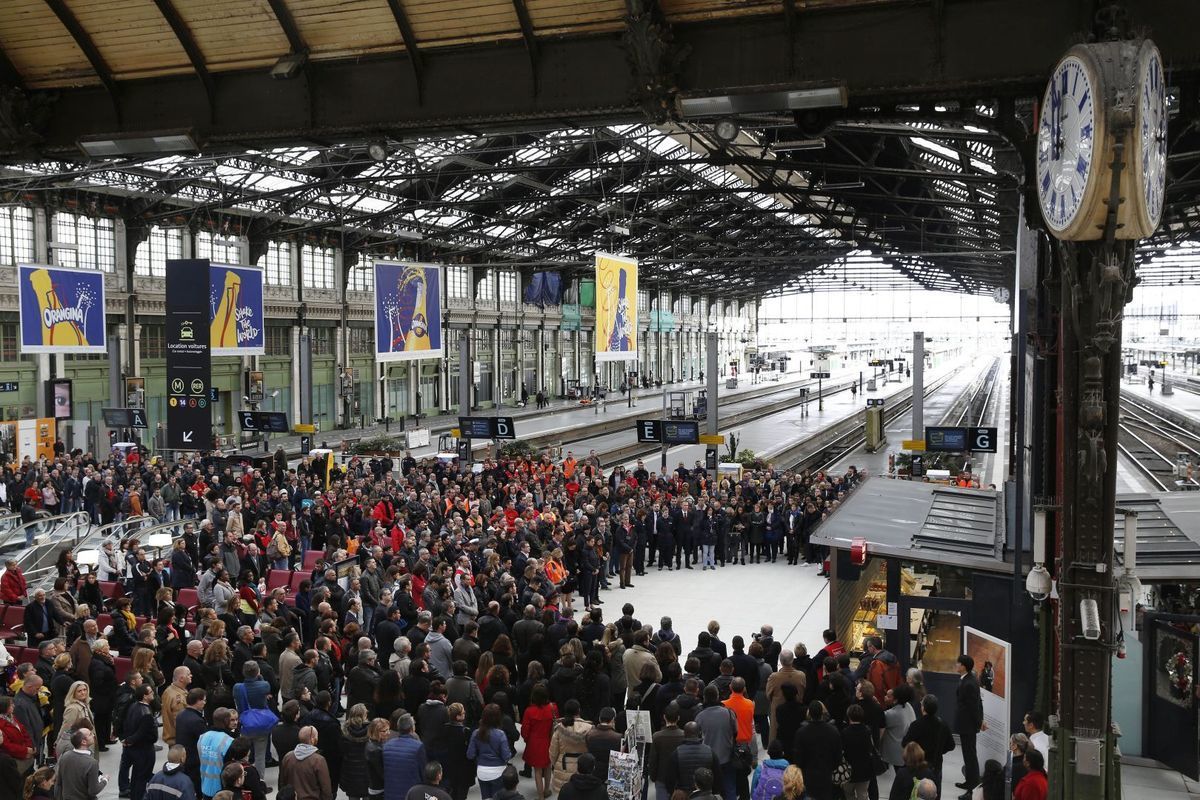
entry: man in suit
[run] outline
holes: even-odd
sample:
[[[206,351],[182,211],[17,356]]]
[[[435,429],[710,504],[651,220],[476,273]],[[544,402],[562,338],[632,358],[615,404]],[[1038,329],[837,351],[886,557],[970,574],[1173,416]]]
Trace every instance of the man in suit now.
[[[974,670],[974,659],[971,655],[963,654],[958,657],[956,668],[961,678],[956,690],[956,712],[955,727],[960,739],[964,763],[964,781],[955,785],[965,791],[961,798],[970,800],[974,787],[979,784],[980,776],[978,758],[976,747],[976,737],[981,730],[986,730],[980,688]]]
[[[46,602],[46,594],[44,590],[39,589],[35,591],[33,601],[25,608],[23,620],[28,646],[37,646],[46,640],[55,638],[57,627],[51,611]]]

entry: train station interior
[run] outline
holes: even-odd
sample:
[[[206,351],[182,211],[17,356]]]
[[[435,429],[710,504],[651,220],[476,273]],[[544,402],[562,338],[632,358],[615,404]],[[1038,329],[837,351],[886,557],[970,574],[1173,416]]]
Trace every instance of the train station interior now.
[[[667,800],[1200,798],[1200,47],[1200,5],[1174,0],[9,0],[0,7],[0,795],[75,800],[520,800]],[[692,718],[715,766],[706,777],[676,749],[693,746]],[[191,740],[175,724],[199,688],[207,693]],[[734,711],[729,741],[702,716],[719,703]],[[218,707],[242,715],[209,753]],[[146,722],[130,673],[152,686]]]

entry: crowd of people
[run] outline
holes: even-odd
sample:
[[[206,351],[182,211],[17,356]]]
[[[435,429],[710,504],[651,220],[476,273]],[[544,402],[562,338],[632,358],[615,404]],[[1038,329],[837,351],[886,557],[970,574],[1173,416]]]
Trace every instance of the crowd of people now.
[[[133,462],[63,453],[48,464],[25,463],[3,476],[11,502],[37,507],[46,485],[99,521],[126,521],[123,539],[103,544],[96,566],[79,567],[71,550],[61,552],[52,591],[29,591],[14,561],[0,578],[0,604],[25,603],[23,635],[38,658],[15,664],[0,646],[10,696],[0,697],[0,783],[25,797],[94,800],[114,777],[101,773],[98,754],[119,743],[118,794],[133,800],[334,800],[463,800],[476,782],[484,800],[534,800],[520,778],[532,779],[535,798],[607,799],[609,755],[627,745],[628,712],[647,712],[651,736],[643,746],[645,794],[659,800],[877,799],[880,776],[891,772],[891,799],[942,797],[942,759],[956,744],[917,672],[906,677],[878,639],[868,639],[857,665],[832,630],[813,654],[802,642],[785,647],[769,627],[725,641],[715,620],[687,646],[668,615],[644,624],[631,604],[606,613],[604,590],[626,587],[651,569],[712,569],[780,558],[821,566],[824,555],[808,536],[860,479],[853,467],[843,475],[763,470],[722,477],[682,464],[668,476],[637,467],[603,472],[594,454],[580,460],[567,456],[489,460],[475,468],[440,460],[353,459],[330,474],[304,460],[292,469],[280,452],[270,469],[243,469],[212,459]],[[1044,747],[1028,738],[1010,764],[973,764],[973,746],[959,786],[965,797],[1000,798],[1011,779],[1020,800],[1045,798]],[[964,741],[984,724],[972,660],[962,656],[957,731]],[[183,531],[168,554],[149,551],[137,533],[147,520],[178,520]],[[128,658],[128,673],[118,681],[118,661]]]

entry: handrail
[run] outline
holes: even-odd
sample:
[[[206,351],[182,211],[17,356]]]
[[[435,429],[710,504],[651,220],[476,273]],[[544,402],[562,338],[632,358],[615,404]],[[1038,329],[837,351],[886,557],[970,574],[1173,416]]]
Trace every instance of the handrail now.
[[[177,528],[179,530],[172,530],[172,543],[182,535],[182,528],[184,523],[193,520],[180,518],[171,522],[157,523],[139,528],[136,533],[139,537]],[[108,532],[101,535],[97,543],[97,549],[101,548],[106,540],[122,537],[115,532],[117,527],[125,524],[127,521],[110,523],[92,530],[86,539],[76,541],[74,550],[83,541],[97,536],[100,532],[108,528]],[[31,573],[27,571],[26,576],[31,591],[39,587],[35,580],[43,584],[50,584],[57,574],[49,574],[39,578],[30,578],[31,575],[39,575],[43,570],[35,570]],[[153,520],[151,516],[144,519]]]
[[[85,524],[89,529],[91,525],[90,515],[83,510],[38,518],[29,522],[19,525],[7,532],[8,534],[4,540],[0,542],[0,547],[7,545],[19,535],[21,539],[25,539],[25,532],[27,528],[32,528],[36,526],[48,526],[52,529],[48,532],[52,533],[61,527],[74,521],[78,524]]]

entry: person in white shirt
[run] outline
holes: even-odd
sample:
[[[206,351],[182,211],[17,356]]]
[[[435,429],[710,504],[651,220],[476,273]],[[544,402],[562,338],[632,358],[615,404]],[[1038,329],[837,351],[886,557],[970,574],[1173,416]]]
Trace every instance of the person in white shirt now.
[[[1040,752],[1045,760],[1049,764],[1049,736],[1043,730],[1045,722],[1044,715],[1037,711],[1030,711],[1025,715],[1023,723],[1025,731],[1035,749]]]

